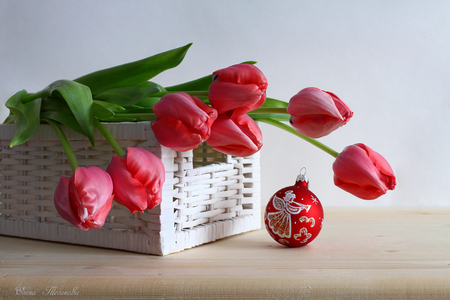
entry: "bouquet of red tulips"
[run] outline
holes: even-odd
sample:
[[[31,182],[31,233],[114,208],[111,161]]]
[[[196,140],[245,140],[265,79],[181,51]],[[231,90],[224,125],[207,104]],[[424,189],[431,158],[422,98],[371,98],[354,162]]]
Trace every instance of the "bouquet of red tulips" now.
[[[34,135],[41,123],[49,123],[57,133],[73,171],[71,178],[61,177],[54,198],[55,206],[61,217],[83,230],[102,227],[114,201],[125,206],[133,213],[153,208],[161,202],[161,191],[164,181],[164,166],[158,157],[142,147],[122,149],[101,123],[108,122],[126,122],[149,121],[159,143],[176,151],[187,151],[195,148],[201,143],[206,142],[214,149],[226,154],[245,157],[255,153],[262,148],[262,133],[255,121],[267,123],[288,131],[325,151],[336,158],[333,167],[335,185],[362,199],[374,199],[395,188],[396,180],[389,163],[379,154],[363,144],[350,145],[339,154],[315,139],[329,134],[349,121],[353,114],[349,107],[334,94],[312,87],[304,88],[287,102],[266,97],[267,78],[251,61],[238,64],[219,70],[200,78],[174,86],[164,87],[150,80],[157,75],[180,64],[192,44],[158,54],[145,59],[88,74],[74,80],[58,80],[38,93],[29,93],[24,90],[18,92],[5,103],[11,113],[4,123],[15,124],[15,135],[10,147],[24,143]],[[60,126],[65,126],[87,137],[95,147],[94,129],[99,130],[112,146],[116,154],[105,171],[95,166],[79,167],[74,154]]]

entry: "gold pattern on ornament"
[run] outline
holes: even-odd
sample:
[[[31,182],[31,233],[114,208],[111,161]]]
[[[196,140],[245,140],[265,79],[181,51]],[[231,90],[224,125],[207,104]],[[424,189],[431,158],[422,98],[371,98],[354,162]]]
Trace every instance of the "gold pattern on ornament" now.
[[[300,243],[305,243],[307,242],[310,237],[311,239],[312,234],[308,232],[306,227],[304,227],[300,229],[299,233],[294,235],[294,239],[300,241]]]
[[[313,217],[309,218],[305,216],[301,216],[303,217],[300,217],[299,221],[302,223],[304,222],[306,223],[311,222],[311,226],[309,227],[314,227],[315,225],[315,219]]]
[[[275,234],[282,238],[284,237],[289,238],[291,237],[291,214],[298,214],[304,209],[307,213],[311,207],[311,205],[305,205],[294,201],[296,197],[292,190],[287,190],[283,198],[278,197],[275,195],[272,200],[274,208],[278,210],[277,212],[272,212],[267,214],[269,226]]]

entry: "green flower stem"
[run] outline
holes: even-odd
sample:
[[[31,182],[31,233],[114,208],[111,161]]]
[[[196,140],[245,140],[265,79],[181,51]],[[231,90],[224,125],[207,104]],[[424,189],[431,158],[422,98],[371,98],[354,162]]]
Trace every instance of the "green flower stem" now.
[[[287,113],[286,108],[272,107],[262,107],[247,113],[248,115],[257,114],[267,114],[271,113],[278,114],[287,114],[288,116],[288,111]]]
[[[281,129],[283,129],[301,138],[322,150],[334,157],[336,158],[337,157],[339,153],[320,142],[315,139],[305,136],[295,131],[295,129],[288,125],[278,121],[272,119],[266,118],[255,118],[255,121],[258,121],[266,123],[277,127]]]
[[[117,142],[109,132],[100,121],[95,118],[94,119],[94,125],[100,132],[105,138],[112,147],[116,154],[121,157],[125,155],[125,153]]]
[[[21,102],[24,104],[26,104],[40,98],[44,98],[49,96],[50,95],[48,91],[46,90],[41,91],[36,93],[29,94],[21,99]]]
[[[270,119],[274,120],[288,122],[291,116],[286,110],[286,108],[274,107],[262,107],[255,110],[248,112],[247,114],[254,119]]]
[[[75,172],[75,169],[79,166],[77,160],[68,140],[58,123],[52,120],[48,119],[42,119],[44,120],[52,126],[52,127],[55,131],[60,141],[65,153],[73,172]]]

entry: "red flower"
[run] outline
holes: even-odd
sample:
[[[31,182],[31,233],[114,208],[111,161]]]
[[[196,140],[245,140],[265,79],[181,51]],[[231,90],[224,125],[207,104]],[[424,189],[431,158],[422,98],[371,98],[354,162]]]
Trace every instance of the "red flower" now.
[[[387,190],[393,190],[396,185],[396,179],[392,169],[386,160],[379,154],[363,144],[360,143],[346,147],[337,157],[333,164],[334,178],[335,185],[352,194],[362,199],[371,200],[379,197],[387,192]]]
[[[231,111],[237,115],[244,114],[258,108],[264,103],[266,98],[267,80],[263,73],[256,67],[250,64],[237,64],[224,69],[219,70],[213,73],[213,81],[209,88],[209,100],[212,107],[216,108],[219,114],[223,114]]]
[[[54,198],[55,207],[61,217],[80,229],[86,231],[90,228],[96,229],[102,227],[109,212],[114,198],[113,191],[113,184],[110,175],[98,167],[94,166],[80,167],[76,168],[74,173],[70,179],[61,175],[59,183],[55,191]]]
[[[161,160],[155,155],[146,149],[135,147],[137,148],[128,147],[126,155],[122,158],[114,155],[107,170],[110,175],[114,184],[114,192],[116,196],[115,200],[120,204],[126,206],[132,213],[141,212],[145,209],[150,209],[161,203],[161,197],[162,189],[165,179],[165,169]]]
[[[219,115],[219,116],[214,123],[211,129],[211,135],[207,142],[212,148],[223,153],[235,156],[246,157],[244,156],[249,156],[259,151],[262,146],[262,134],[260,129],[254,120],[246,114],[229,117],[226,115]]]
[[[153,110],[157,116],[156,120],[152,122],[151,126],[154,132],[155,136],[159,143],[176,151],[187,151],[195,148],[209,137],[211,125],[217,117],[217,111],[200,100],[185,93],[179,92],[180,93],[168,94],[162,97],[160,101],[153,106]]]
[[[338,128],[344,125],[349,121],[353,114],[349,107],[335,95],[329,92],[326,92],[314,87],[310,87],[302,90],[290,99],[287,111],[291,116],[290,122],[296,131],[311,138],[319,138],[327,135]]]

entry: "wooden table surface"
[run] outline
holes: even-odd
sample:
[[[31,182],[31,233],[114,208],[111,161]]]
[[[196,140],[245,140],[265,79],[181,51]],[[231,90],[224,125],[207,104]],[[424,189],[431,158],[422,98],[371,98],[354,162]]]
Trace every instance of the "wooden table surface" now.
[[[264,229],[238,235],[164,257],[147,255],[115,250],[0,236],[0,299],[450,299],[450,208],[325,208],[325,221],[321,234],[310,244],[300,248],[288,248],[275,243]]]

